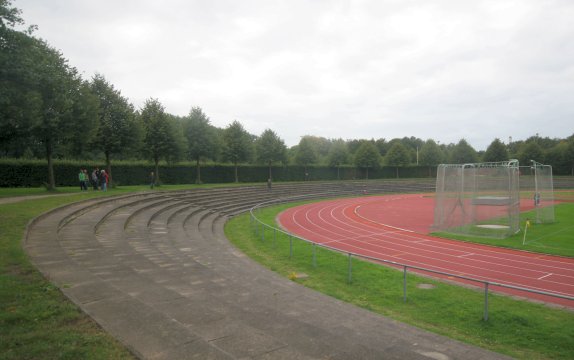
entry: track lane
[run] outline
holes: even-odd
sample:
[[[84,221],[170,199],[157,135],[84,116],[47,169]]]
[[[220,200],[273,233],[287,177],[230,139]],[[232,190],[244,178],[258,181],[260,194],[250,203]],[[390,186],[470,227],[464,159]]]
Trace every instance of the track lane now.
[[[432,222],[432,200],[419,195],[394,195],[345,199],[309,204],[289,209],[279,215],[279,221],[284,228],[293,233],[314,242],[327,245],[340,250],[352,252],[383,260],[388,260],[469,277],[565,295],[574,296],[574,259],[544,255],[432,237],[412,230],[429,230]],[[573,307],[572,301],[553,298],[521,292],[519,295]],[[497,290],[505,293],[518,294],[517,291],[502,288]]]

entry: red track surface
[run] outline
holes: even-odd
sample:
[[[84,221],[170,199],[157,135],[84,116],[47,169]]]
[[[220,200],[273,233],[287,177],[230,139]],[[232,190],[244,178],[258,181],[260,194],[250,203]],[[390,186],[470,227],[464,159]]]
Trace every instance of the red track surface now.
[[[574,259],[499,248],[433,237],[427,235],[432,224],[434,202],[432,198],[419,195],[396,195],[333,200],[290,208],[279,215],[279,221],[284,228],[294,234],[314,242],[331,246],[345,252],[351,252],[372,257],[473,278],[565,295],[574,296]],[[492,290],[574,307],[573,301],[491,286]],[[452,277],[451,280],[469,283]]]

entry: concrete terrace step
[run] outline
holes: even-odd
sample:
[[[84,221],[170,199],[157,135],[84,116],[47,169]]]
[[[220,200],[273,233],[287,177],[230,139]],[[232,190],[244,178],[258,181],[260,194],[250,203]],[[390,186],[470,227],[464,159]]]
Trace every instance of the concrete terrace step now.
[[[397,191],[398,186],[371,182],[366,185],[360,183],[314,183],[275,185],[271,192],[264,186],[252,186],[244,188],[202,189],[173,192],[154,192],[75,204],[43,215],[30,225],[24,246],[35,265],[74,302],[138,356],[145,359],[350,359],[423,359],[434,358],[495,359],[504,357],[398,323],[315,292],[283,278],[255,263],[229,244],[224,234],[224,225],[229,217],[247,210],[256,203],[284,196],[331,193],[345,195],[366,191]],[[407,184],[410,189],[424,188],[427,184]]]

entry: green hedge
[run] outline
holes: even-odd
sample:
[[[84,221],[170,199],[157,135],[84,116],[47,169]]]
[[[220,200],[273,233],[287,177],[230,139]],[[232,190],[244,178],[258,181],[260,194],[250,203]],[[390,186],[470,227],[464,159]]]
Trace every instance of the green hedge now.
[[[0,163],[0,187],[37,187],[47,183],[47,162],[36,160],[24,160],[2,159]],[[272,171],[274,181],[334,180],[338,180],[336,168],[321,166],[307,167],[307,177],[303,166],[273,166]],[[112,164],[112,175],[116,185],[140,185],[148,183],[150,172],[155,168],[152,164],[144,162],[118,162]],[[56,186],[78,186],[78,175],[79,169],[87,169],[90,174],[95,167],[104,168],[103,164],[90,162],[74,161],[59,161],[55,160],[54,167]],[[160,181],[165,184],[190,184],[195,183],[196,171],[194,164],[186,163],[173,165],[162,164],[159,169]],[[205,183],[229,183],[234,182],[234,166],[228,165],[209,164],[201,166],[201,180]],[[238,174],[240,182],[265,182],[268,177],[268,167],[260,165],[243,165],[238,168]],[[398,168],[398,174],[400,178],[436,177],[436,168],[411,166]],[[340,167],[339,177],[341,180],[366,179],[366,169],[358,169],[350,166]],[[383,167],[376,169],[369,169],[368,179],[397,178],[397,169],[393,167]]]

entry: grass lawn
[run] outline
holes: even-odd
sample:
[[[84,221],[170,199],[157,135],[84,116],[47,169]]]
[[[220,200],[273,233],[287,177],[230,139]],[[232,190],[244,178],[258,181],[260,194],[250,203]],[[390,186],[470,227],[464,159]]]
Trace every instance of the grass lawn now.
[[[495,294],[489,294],[489,321],[483,321],[484,296],[482,292],[409,274],[407,290],[408,301],[403,303],[402,272],[355,259],[352,263],[352,283],[348,283],[348,260],[347,256],[316,247],[316,266],[313,266],[313,245],[294,239],[292,243],[293,257],[290,258],[290,239],[287,235],[269,230],[262,232],[251,223],[247,214],[232,219],[226,226],[226,235],[237,247],[255,260],[275,271],[303,285],[394,319],[469,343],[518,358],[529,359],[571,359],[574,351],[574,313],[568,310],[552,308]],[[289,204],[263,209],[257,216],[266,223],[275,226],[275,218],[280,211],[295,204]],[[418,288],[420,284],[431,284],[433,289]],[[307,278],[295,278],[297,273],[307,273]]]

